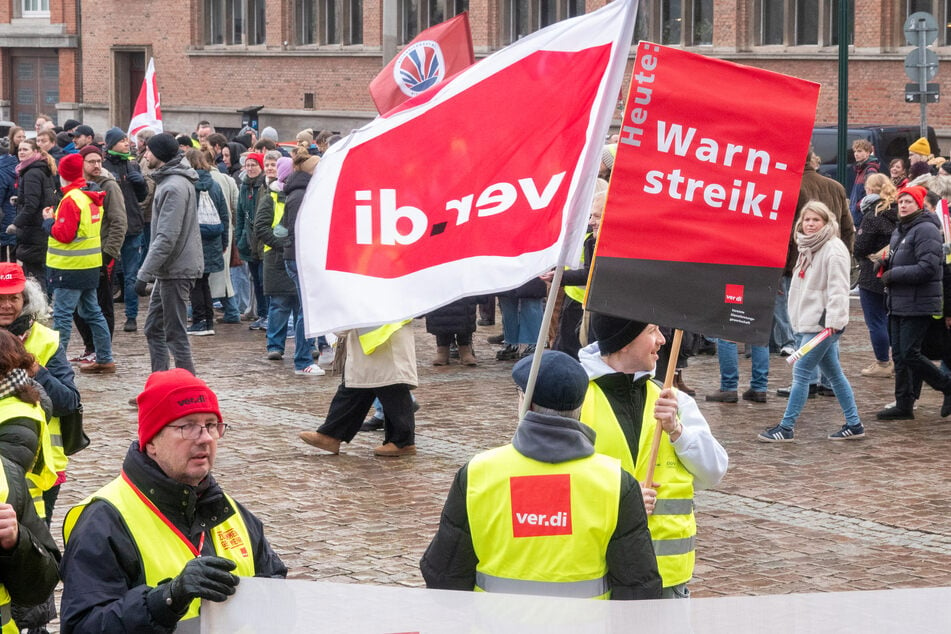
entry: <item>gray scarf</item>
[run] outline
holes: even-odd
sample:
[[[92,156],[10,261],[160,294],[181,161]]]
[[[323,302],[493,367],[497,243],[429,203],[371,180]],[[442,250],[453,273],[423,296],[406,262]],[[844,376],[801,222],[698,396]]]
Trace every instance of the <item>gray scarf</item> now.
[[[797,232],[796,239],[799,253],[796,265],[796,269],[800,278],[805,277],[805,272],[811,265],[814,255],[817,252],[831,239],[837,237],[832,224],[828,223],[819,229],[815,234],[808,235]]]

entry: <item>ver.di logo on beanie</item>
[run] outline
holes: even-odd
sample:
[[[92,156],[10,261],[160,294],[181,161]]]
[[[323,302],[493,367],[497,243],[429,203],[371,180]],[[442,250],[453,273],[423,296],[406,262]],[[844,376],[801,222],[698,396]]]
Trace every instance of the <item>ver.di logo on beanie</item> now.
[[[188,415],[198,413],[214,413],[220,423],[222,420],[216,395],[205,382],[183,369],[175,368],[167,371],[160,371],[152,373],[147,380],[144,390],[137,398],[139,413],[139,450],[144,452],[146,444],[152,440],[166,425]]]

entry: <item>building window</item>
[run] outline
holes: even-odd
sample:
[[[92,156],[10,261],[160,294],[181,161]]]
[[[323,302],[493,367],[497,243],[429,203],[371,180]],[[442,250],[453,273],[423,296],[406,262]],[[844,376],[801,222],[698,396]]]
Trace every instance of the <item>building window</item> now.
[[[296,0],[295,5],[296,41],[297,45],[324,45],[361,44],[363,40],[363,21],[362,0]]]
[[[266,10],[265,0],[204,0],[205,36],[205,43],[213,45],[243,45],[247,46],[264,44],[266,40]]]
[[[760,0],[758,9],[757,36],[758,45],[811,46],[833,46],[838,44],[839,10],[840,0]],[[852,44],[854,28],[854,0],[847,0],[849,8],[848,44]]]
[[[635,27],[635,41],[649,40],[672,46],[708,46],[713,44],[713,0],[642,0],[639,4]]]
[[[533,32],[564,19],[581,15],[585,12],[584,0],[506,0],[503,6],[504,13],[502,21],[502,40],[506,43],[511,43]]]
[[[401,44],[407,44],[423,30],[447,20],[463,12],[468,10],[468,0],[399,0],[399,39]]]
[[[906,17],[918,12],[924,12],[929,13],[934,16],[938,25],[937,46],[946,46],[951,45],[951,0],[936,1],[932,0],[906,0]],[[900,46],[907,45],[903,34],[899,33]],[[932,41],[927,44],[932,46]]]
[[[21,9],[21,17],[49,17],[49,0],[22,0]]]

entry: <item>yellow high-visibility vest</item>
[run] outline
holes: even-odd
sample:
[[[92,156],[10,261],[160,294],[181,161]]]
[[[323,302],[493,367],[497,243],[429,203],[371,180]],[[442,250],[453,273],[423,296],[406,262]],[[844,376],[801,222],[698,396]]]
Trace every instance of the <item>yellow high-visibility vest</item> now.
[[[86,194],[78,189],[72,189],[64,195],[59,207],[68,199],[72,200],[80,210],[80,219],[75,238],[69,243],[60,242],[50,235],[48,243],[46,266],[60,270],[82,270],[99,268],[102,264],[101,240],[100,236],[102,212],[101,208],[92,202]]]
[[[53,470],[51,462],[52,450],[50,433],[47,423],[45,413],[39,404],[28,404],[15,395],[0,399],[0,422],[16,418],[26,418],[36,421],[39,433],[37,454],[31,467],[25,474],[30,493],[39,516],[45,517],[45,504],[42,496],[43,492],[51,488],[57,480],[57,473]]]
[[[693,477],[680,461],[667,435],[663,434],[655,466],[654,481],[661,485],[657,490],[657,499],[653,513],[647,519],[664,588],[688,582],[691,578],[695,563],[696,522],[694,512],[694,500]],[[652,380],[646,382],[646,396],[636,465],[632,456],[628,443],[606,396],[595,382],[591,381],[583,404],[580,420],[594,429],[597,433],[595,451],[620,459],[623,468],[639,482],[643,482],[646,476],[652,441],[657,422],[653,415],[655,405],[662,388]]]
[[[285,200],[279,200],[279,192],[269,192],[273,202],[273,216],[271,224],[272,231],[280,222],[284,214],[285,204]],[[271,248],[268,244],[263,247],[263,252],[267,252],[271,250]]]
[[[411,322],[411,318],[399,322],[395,322],[377,327],[366,328],[357,330],[361,348],[365,355],[371,355],[378,347],[382,345],[397,331],[405,325]]]
[[[26,350],[35,356],[38,363],[45,367],[58,350],[59,346],[59,336],[58,332],[35,321],[26,339],[23,343]],[[50,460],[52,470],[58,473],[66,470],[68,463],[68,458],[63,449],[63,442],[60,421],[59,417],[54,416],[49,418],[47,426],[49,430],[52,450]]]
[[[474,550],[478,560],[475,591],[481,591],[601,599],[610,599],[606,553],[609,542],[616,528],[620,495],[621,471],[619,461],[600,454],[556,464],[545,463],[524,457],[511,444],[476,455],[468,465],[466,504]]]
[[[154,587],[164,580],[178,576],[188,561],[198,556],[197,549],[180,534],[179,530],[167,523],[150,501],[129,482],[123,473],[90,497],[68,511],[64,524],[64,540],[67,544],[76,523],[86,506],[95,500],[103,500],[112,505],[122,517],[140,554],[147,585]],[[217,555],[234,561],[237,566],[233,573],[238,576],[251,577],[255,575],[254,560],[249,532],[234,500],[225,495],[235,512],[231,517],[219,525],[209,529]],[[194,599],[182,620],[198,617],[200,600]]]

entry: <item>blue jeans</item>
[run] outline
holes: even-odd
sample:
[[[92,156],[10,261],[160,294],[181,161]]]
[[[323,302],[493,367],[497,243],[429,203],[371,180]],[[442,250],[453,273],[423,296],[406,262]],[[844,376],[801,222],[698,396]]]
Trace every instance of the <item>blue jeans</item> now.
[[[717,353],[720,370],[720,391],[736,391],[739,383],[738,352],[736,343],[718,338],[717,343]],[[752,372],[750,382],[750,388],[757,392],[763,392],[767,390],[769,368],[769,351],[767,346],[752,346]]]
[[[872,347],[876,360],[880,362],[887,362],[889,358],[890,342],[885,294],[859,288],[860,299],[866,325],[868,329]]]
[[[294,360],[295,370],[302,370],[313,363],[312,353],[315,347],[314,339],[305,338],[304,331],[303,316],[300,308],[300,304],[296,296],[275,295],[270,297],[270,304],[268,313],[267,342],[267,350],[284,352],[289,318],[293,312],[295,328],[295,351]]]
[[[230,268],[230,274],[235,295],[234,296],[237,310],[241,313],[247,312],[251,304],[251,285],[247,265],[243,263],[239,266]]]
[[[499,303],[502,311],[503,333],[505,342],[509,344],[536,344],[544,312],[544,301],[540,298],[520,298],[508,296],[499,296]]]
[[[300,282],[296,260],[285,260],[285,270],[295,285],[297,292],[298,301],[303,313],[303,304],[301,292]],[[319,350],[329,347],[325,335],[321,335],[315,340]],[[301,319],[301,328],[303,328],[303,319]]]
[[[240,319],[240,314],[235,297],[231,296],[232,297],[213,298],[221,302],[223,312],[223,320],[227,323],[237,323]]]
[[[853,426],[861,425],[852,389],[839,364],[837,343],[842,331],[828,337],[794,364],[793,369],[793,382],[786,410],[780,425],[787,429],[793,429],[797,420],[808,397],[809,385],[817,368],[821,370],[823,377],[829,380],[842,410],[847,424]],[[796,333],[796,347],[800,347],[819,333]]]
[[[781,286],[778,292],[774,306],[774,318],[771,341],[772,345],[778,350],[785,346],[792,346],[794,343],[794,334],[790,322],[788,312],[788,297],[791,280],[791,277],[783,276],[780,281]]]
[[[108,328],[97,299],[97,289],[78,289],[56,288],[53,293],[53,311],[54,329],[59,332],[62,349],[67,352],[72,330],[73,312],[78,311],[79,316],[83,318],[91,329],[96,355],[96,363],[108,363],[113,361],[110,335]]]
[[[138,312],[138,297],[134,289],[138,271],[141,265],[143,252],[142,246],[143,234],[127,235],[121,248],[120,256],[123,269],[124,281],[123,295],[125,304],[126,319],[136,319]]]

